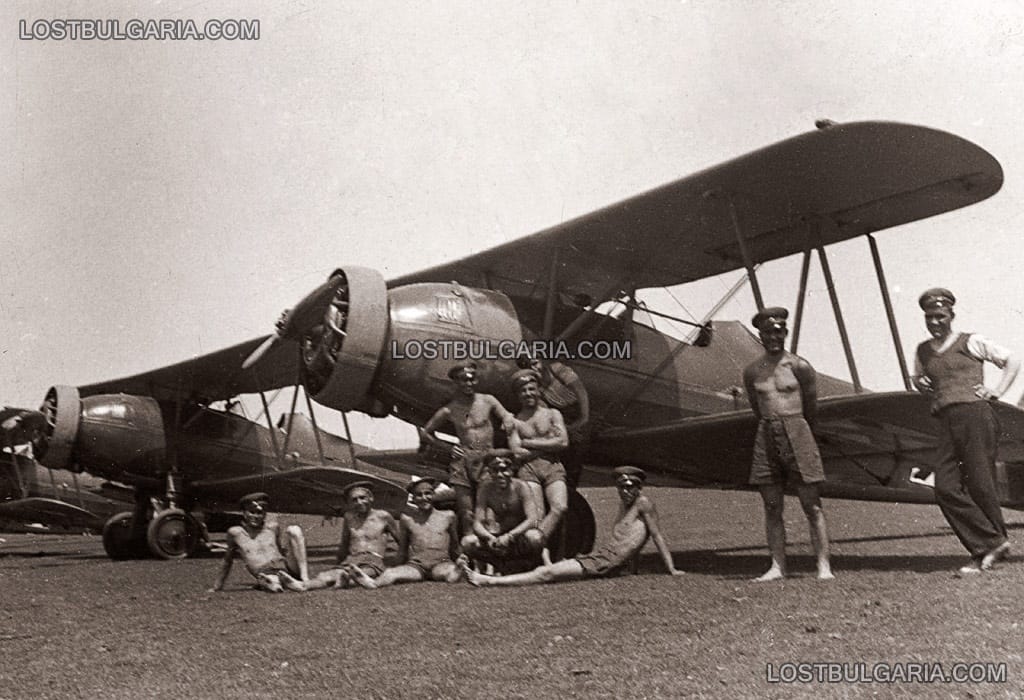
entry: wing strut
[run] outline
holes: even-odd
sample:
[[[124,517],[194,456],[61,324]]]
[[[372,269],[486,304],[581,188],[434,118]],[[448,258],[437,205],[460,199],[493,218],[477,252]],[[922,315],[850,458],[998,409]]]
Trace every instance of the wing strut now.
[[[740,252],[745,266],[757,307],[758,311],[764,309],[764,304],[762,295],[756,274],[756,269],[750,256],[742,230],[739,224],[734,202],[730,200],[728,204],[731,218]]]
[[[803,256],[799,289],[790,352],[796,355],[802,323],[811,256],[811,248],[805,248]]]
[[[326,461],[318,426],[316,421],[312,403],[308,390],[305,390],[304,393],[310,417],[313,427],[313,431],[317,447],[320,464],[325,465]]]
[[[829,294],[841,340],[856,393],[862,393],[863,389],[860,381],[846,328],[824,246],[819,246],[817,249],[823,274],[826,279]]]
[[[896,322],[876,240],[872,234],[866,234],[869,243],[889,326],[893,341],[904,384],[907,391],[913,390]]]

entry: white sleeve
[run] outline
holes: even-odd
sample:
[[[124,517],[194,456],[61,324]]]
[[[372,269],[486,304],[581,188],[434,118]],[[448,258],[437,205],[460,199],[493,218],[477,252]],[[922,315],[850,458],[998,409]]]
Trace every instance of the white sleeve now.
[[[970,334],[967,341],[966,346],[967,351],[976,359],[983,361],[987,361],[992,363],[1001,369],[1005,367],[1012,353],[1006,348],[998,344],[979,334]]]

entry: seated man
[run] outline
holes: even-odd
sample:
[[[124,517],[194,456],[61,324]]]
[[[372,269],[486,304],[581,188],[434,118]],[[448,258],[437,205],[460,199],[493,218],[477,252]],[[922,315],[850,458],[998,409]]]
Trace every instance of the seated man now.
[[[515,466],[511,459],[499,456],[491,459],[488,468],[491,478],[482,483],[477,493],[473,532],[462,539],[462,549],[470,557],[492,564],[532,558],[539,554],[543,546],[543,537],[537,526],[542,514],[542,507],[535,500],[526,483],[514,476]]]
[[[341,538],[336,561],[340,566],[325,570],[309,581],[300,581],[282,574],[283,584],[291,590],[302,591],[316,590],[330,587],[337,588],[346,588],[353,585],[351,577],[355,566],[374,577],[380,575],[385,569],[384,559],[389,535],[397,542],[399,538],[398,526],[393,516],[386,511],[373,508],[374,498],[371,481],[358,481],[347,486],[344,492],[347,508],[343,518]]]
[[[511,383],[518,395],[521,405],[509,434],[509,446],[513,454],[522,464],[518,476],[527,483],[537,503],[547,503],[547,511],[538,525],[545,543],[549,541],[568,507],[568,492],[566,472],[558,456],[568,445],[568,437],[560,411],[545,406],[540,397],[539,376],[534,370],[519,370],[512,375]]]
[[[399,550],[405,564],[385,569],[377,578],[372,578],[358,566],[352,566],[352,579],[363,588],[373,589],[399,583],[429,580],[452,582],[459,581],[463,574],[456,561],[465,564],[465,558],[458,553],[457,516],[451,511],[434,510],[432,502],[437,481],[429,477],[409,483],[406,489],[410,492],[415,510],[411,515],[403,513],[399,520]]]
[[[258,588],[271,592],[283,592],[281,576],[298,577],[302,582],[309,579],[304,534],[299,526],[287,526],[282,537],[277,520],[267,520],[268,495],[262,492],[245,495],[240,502],[243,524],[231,527],[227,533],[226,549],[220,572],[211,592],[222,590],[236,555],[240,556],[249,572],[256,578]]]
[[[447,374],[457,387],[456,395],[433,415],[420,431],[421,442],[443,448],[450,446],[436,437],[435,432],[443,426],[449,423],[453,426],[459,440],[449,468],[450,476],[449,481],[456,493],[456,507],[459,518],[459,526],[464,533],[471,532],[474,507],[473,500],[483,472],[486,459],[491,456],[494,445],[494,427],[491,420],[497,421],[506,431],[511,428],[513,417],[493,395],[476,392],[478,369],[476,363],[471,361],[453,366]]]
[[[552,563],[546,560],[545,565],[526,573],[495,577],[479,574],[465,567],[466,575],[470,583],[479,586],[514,586],[583,579],[589,577],[611,576],[623,569],[642,548],[650,536],[653,540],[668,572],[674,576],[685,573],[675,568],[670,550],[660,531],[657,514],[653,502],[640,492],[646,476],[641,469],[634,467],[620,467],[615,470],[617,488],[621,502],[618,515],[613,527],[610,541],[594,553]]]

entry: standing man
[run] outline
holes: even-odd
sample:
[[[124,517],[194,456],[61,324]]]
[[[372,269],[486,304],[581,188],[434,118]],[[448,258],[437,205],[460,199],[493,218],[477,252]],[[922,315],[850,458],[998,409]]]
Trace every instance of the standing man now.
[[[491,420],[496,420],[506,430],[510,429],[514,418],[493,395],[476,393],[478,368],[475,362],[471,361],[452,367],[447,374],[457,387],[457,392],[453,398],[436,412],[420,431],[421,440],[442,449],[451,446],[435,437],[435,432],[450,421],[461,444],[455,449],[449,468],[449,480],[456,493],[456,508],[458,513],[460,530],[464,535],[472,532],[475,494],[484,472],[486,461],[491,455],[494,448],[494,426]]]
[[[820,483],[824,481],[823,466],[812,430],[816,416],[816,372],[807,361],[785,350],[788,311],[780,306],[760,310],[752,319],[753,326],[758,329],[765,353],[744,370],[744,382],[751,407],[759,422],[753,449],[750,483],[759,487],[764,506],[766,535],[771,556],[771,565],[768,571],[754,580],[758,582],[778,580],[786,576],[784,508],[784,489],[787,479],[794,485],[809,524],[810,536],[817,560],[817,576],[819,580],[832,580],[826,522],[820,499]]]
[[[971,562],[958,570],[962,576],[980,573],[1008,554],[1010,547],[994,481],[995,460],[998,443],[998,426],[995,414],[988,402],[998,399],[1012,384],[1020,368],[1020,360],[1004,348],[977,334],[952,332],[954,296],[948,289],[934,288],[922,293],[919,301],[931,339],[918,345],[915,360],[914,383],[918,390],[932,396],[931,411],[942,424],[935,464],[935,496],[943,514],[971,557]],[[983,367],[987,360],[1004,371],[995,391],[984,385]]]
[[[521,407],[513,422],[513,428],[509,435],[509,446],[515,458],[522,463],[518,475],[528,486],[536,502],[542,505],[546,500],[547,508],[538,526],[546,545],[568,509],[568,493],[565,469],[560,461],[560,454],[568,445],[568,438],[563,419],[559,411],[548,407],[540,400],[539,375],[531,369],[515,371],[510,381],[519,398]]]
[[[524,355],[517,358],[517,365],[522,369],[532,369],[539,374],[539,387],[542,398],[546,405],[557,410],[561,413],[566,426],[569,442],[568,448],[561,454],[561,459],[566,471],[568,487],[573,490],[577,488],[582,471],[584,458],[590,437],[590,419],[589,396],[583,382],[571,367],[556,361],[543,362],[538,358]]]

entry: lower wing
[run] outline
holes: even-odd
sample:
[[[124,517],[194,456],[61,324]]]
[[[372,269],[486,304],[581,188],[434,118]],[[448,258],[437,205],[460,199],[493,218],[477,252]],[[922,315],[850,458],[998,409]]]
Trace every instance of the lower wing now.
[[[930,415],[928,397],[907,391],[836,397],[819,401],[816,436],[825,467],[826,481],[821,492],[826,496],[877,501],[933,502],[932,488],[910,479],[914,468],[930,471],[940,423]],[[632,463],[642,465],[651,472],[653,484],[699,486],[714,488],[746,488],[757,423],[751,411],[741,411],[688,418],[649,428],[609,430],[595,437],[589,460],[607,466]],[[1004,505],[1024,507],[1024,412],[1006,403],[992,402],[1000,424],[997,482]]]

